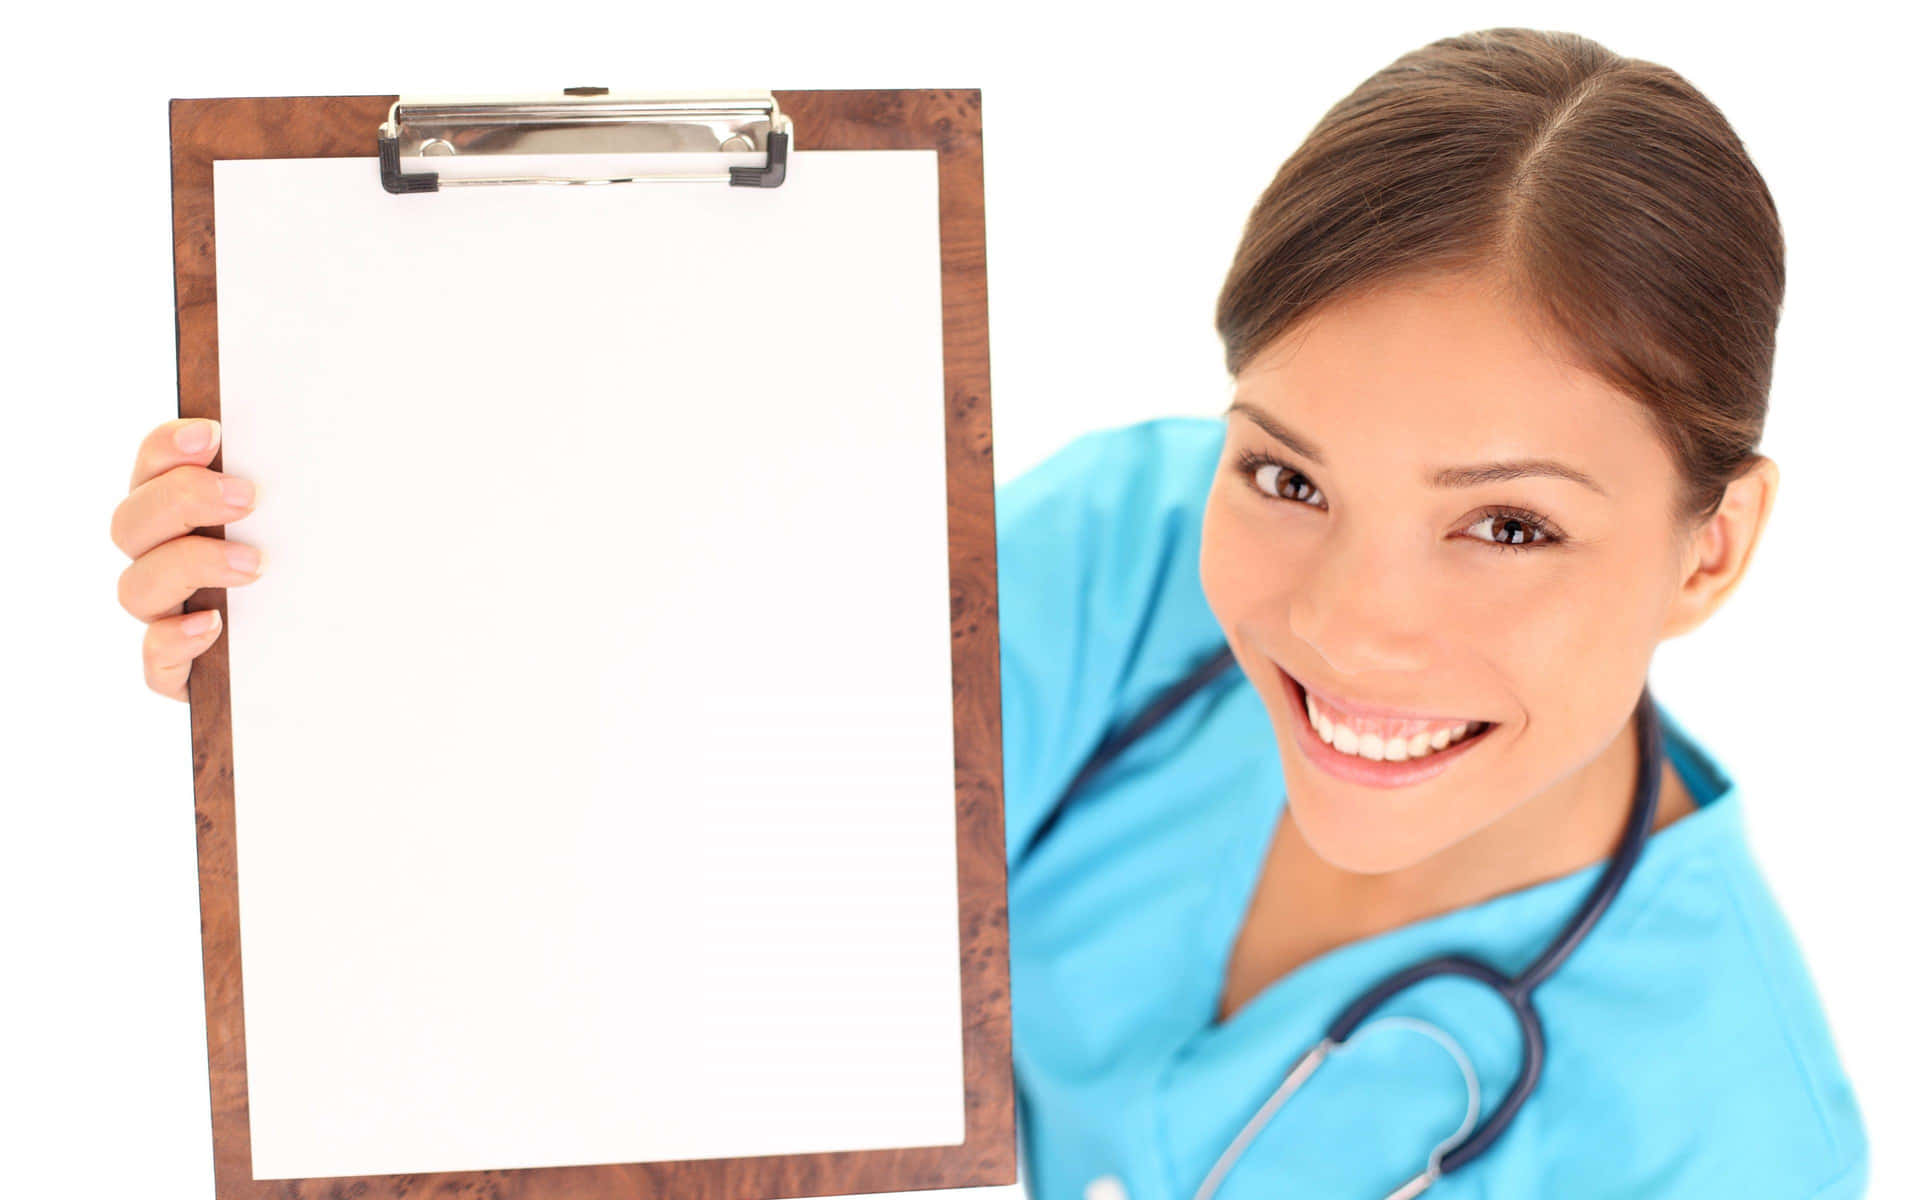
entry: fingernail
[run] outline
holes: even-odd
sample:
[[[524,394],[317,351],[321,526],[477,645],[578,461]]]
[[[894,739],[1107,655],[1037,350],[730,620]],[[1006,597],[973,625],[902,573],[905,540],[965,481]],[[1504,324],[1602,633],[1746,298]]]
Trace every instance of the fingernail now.
[[[217,422],[210,420],[193,420],[177,429],[175,435],[176,447],[185,452],[199,452],[211,445],[217,430]]]
[[[261,554],[255,547],[237,542],[227,547],[226,552],[227,561],[236,570],[251,573],[257,572],[261,563]]]
[[[183,627],[186,633],[193,636],[198,636],[210,632],[216,627],[219,615],[217,610],[204,610],[193,615],[183,622]]]
[[[221,478],[220,487],[224,501],[229,505],[235,507],[246,507],[254,501],[255,489],[251,481],[238,477],[227,476]]]

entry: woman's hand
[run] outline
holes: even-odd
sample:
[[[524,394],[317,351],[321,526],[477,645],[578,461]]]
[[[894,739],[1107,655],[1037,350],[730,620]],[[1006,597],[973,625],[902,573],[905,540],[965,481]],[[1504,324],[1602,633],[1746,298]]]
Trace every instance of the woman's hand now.
[[[221,625],[217,609],[183,614],[183,603],[200,588],[226,588],[249,583],[260,575],[261,553],[250,545],[191,533],[194,528],[224,525],[247,515],[254,503],[254,486],[245,479],[216,472],[206,466],[218,451],[220,431],[218,421],[185,418],[164,423],[141,440],[128,495],[114,510],[109,531],[116,546],[133,560],[119,577],[118,598],[120,605],[148,626],[142,648],[144,674],[149,688],[169,698],[184,701],[192,661],[216,641]]]

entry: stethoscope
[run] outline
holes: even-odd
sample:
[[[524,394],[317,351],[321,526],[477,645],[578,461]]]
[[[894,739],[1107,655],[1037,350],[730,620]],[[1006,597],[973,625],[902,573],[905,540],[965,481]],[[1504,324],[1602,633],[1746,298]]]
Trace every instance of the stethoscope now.
[[[1384,1199],[1409,1200],[1427,1190],[1441,1175],[1460,1169],[1487,1150],[1512,1121],[1540,1078],[1545,1049],[1540,1023],[1531,994],[1567,958],[1605,912],[1638,859],[1652,828],[1665,752],[1662,731],[1649,688],[1644,687],[1634,710],[1639,749],[1634,800],[1627,830],[1602,877],[1548,948],[1516,977],[1508,977],[1482,961],[1462,954],[1443,955],[1413,965],[1385,978],[1351,1002],[1331,1024],[1322,1039],[1296,1060],[1278,1087],[1217,1160],[1193,1200],[1209,1200],[1236,1159],[1287,1099],[1330,1057],[1352,1046],[1357,1028],[1385,1002],[1410,987],[1437,976],[1458,975],[1484,984],[1503,999],[1517,1020],[1525,1047],[1520,1073],[1499,1108],[1476,1130],[1480,1090],[1469,1059],[1452,1038],[1432,1024],[1410,1017],[1388,1016],[1371,1023],[1363,1033],[1391,1025],[1413,1029],[1440,1042],[1463,1072],[1469,1092],[1467,1113],[1459,1129],[1434,1148],[1425,1167]],[[1235,661],[1231,648],[1225,646],[1159,695],[1129,722],[1103,739],[1037,828],[1014,865],[1022,864],[1055,824],[1084,783]]]

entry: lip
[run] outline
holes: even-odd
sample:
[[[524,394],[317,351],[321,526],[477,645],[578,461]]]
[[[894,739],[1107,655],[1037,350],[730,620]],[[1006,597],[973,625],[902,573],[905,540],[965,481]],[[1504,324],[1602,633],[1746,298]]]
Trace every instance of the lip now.
[[[1440,774],[1461,757],[1470,753],[1488,739],[1499,727],[1498,723],[1487,722],[1487,728],[1463,741],[1454,743],[1439,752],[1400,762],[1376,761],[1341,753],[1325,743],[1309,722],[1300,683],[1275,664],[1274,668],[1287,695],[1297,741],[1307,759],[1323,772],[1346,781],[1379,788],[1405,787],[1424,782]]]
[[[1449,715],[1354,702],[1344,697],[1317,688],[1312,690],[1323,708],[1331,708],[1354,717],[1384,721],[1427,722],[1450,725],[1477,722],[1480,718],[1458,715]],[[1299,684],[1298,680],[1288,676],[1289,681]]]

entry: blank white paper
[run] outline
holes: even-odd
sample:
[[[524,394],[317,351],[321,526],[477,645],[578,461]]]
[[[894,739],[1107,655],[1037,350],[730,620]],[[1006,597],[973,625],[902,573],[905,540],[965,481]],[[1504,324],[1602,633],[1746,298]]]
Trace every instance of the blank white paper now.
[[[256,1179],[471,1170],[958,1144],[964,1139],[944,404],[936,154],[796,151],[783,187],[757,190],[710,182],[474,187],[395,197],[379,186],[374,158],[216,161],[216,246],[224,468],[259,484],[258,509],[227,532],[266,551],[262,578],[228,592],[239,905],[253,1166]]]

